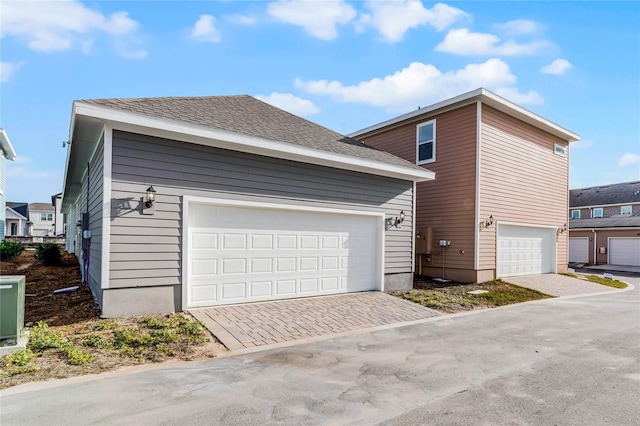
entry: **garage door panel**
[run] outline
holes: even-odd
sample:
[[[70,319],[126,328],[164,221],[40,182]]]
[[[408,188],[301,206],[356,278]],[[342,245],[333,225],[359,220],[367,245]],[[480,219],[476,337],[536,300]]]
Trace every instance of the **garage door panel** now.
[[[378,289],[381,242],[379,219],[375,216],[353,215],[200,205],[193,205],[189,212],[187,292],[187,306],[192,307],[323,294]]]
[[[569,240],[569,262],[583,263],[587,263],[589,260],[589,237],[570,237]]]
[[[633,266],[640,266],[640,238],[631,237],[627,238],[615,238],[609,238],[609,263],[614,265]]]
[[[553,229],[521,225],[499,225],[497,240],[497,260],[496,271],[498,277],[539,274],[554,271],[555,255],[555,233]]]

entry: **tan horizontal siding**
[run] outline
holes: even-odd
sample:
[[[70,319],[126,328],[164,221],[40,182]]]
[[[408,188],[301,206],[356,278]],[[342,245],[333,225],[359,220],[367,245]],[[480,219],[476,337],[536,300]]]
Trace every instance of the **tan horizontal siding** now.
[[[564,157],[554,153],[554,142],[567,147],[567,142],[488,106],[482,105],[480,188],[480,222],[493,216],[495,221],[512,222],[560,227],[568,222],[568,156]],[[496,225],[480,231],[479,262],[479,269],[494,269],[496,261],[495,234]],[[567,232],[558,235],[557,254],[558,271],[566,270],[567,261]]]
[[[432,262],[428,266],[442,266],[442,260],[437,242],[442,239],[452,241],[445,254],[445,266],[453,268],[473,269],[475,206],[476,122],[476,103],[455,110],[425,118],[363,139],[365,143],[379,149],[389,152],[416,164],[416,126],[435,118],[436,122],[436,161],[422,166],[437,173],[434,181],[425,182],[417,184],[416,222],[418,230],[429,226],[433,228]]]

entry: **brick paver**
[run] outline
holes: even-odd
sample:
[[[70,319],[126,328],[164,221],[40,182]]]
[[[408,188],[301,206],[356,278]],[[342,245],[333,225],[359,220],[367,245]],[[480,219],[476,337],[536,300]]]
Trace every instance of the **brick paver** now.
[[[569,296],[604,292],[617,290],[616,288],[610,287],[595,283],[562,275],[554,274],[541,274],[539,275],[534,275],[502,278],[505,281],[519,286],[537,290],[552,296]]]
[[[230,350],[234,350],[313,337],[327,335],[403,322],[419,320],[439,315],[437,311],[422,306],[415,303],[380,292],[362,292],[328,296],[324,296],[227,306],[195,309],[188,311],[199,320]]]

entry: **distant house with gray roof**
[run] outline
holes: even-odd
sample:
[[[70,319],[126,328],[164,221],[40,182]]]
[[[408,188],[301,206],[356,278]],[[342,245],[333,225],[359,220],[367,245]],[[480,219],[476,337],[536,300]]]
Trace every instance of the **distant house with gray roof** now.
[[[569,233],[569,262],[578,263],[624,265],[640,266],[640,180],[622,183],[582,188],[570,190]]]
[[[67,249],[78,256],[84,280],[89,284],[105,317],[179,311],[189,308],[362,291],[411,289],[413,281],[415,220],[415,183],[435,179],[433,172],[245,95],[233,96],[82,100],[73,103],[62,207],[67,216]]]

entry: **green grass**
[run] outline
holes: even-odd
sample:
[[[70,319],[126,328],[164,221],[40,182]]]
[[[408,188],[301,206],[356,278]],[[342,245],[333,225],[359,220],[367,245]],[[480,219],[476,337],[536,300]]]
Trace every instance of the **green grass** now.
[[[562,275],[568,276],[574,278],[580,279],[584,279],[591,282],[607,286],[622,289],[627,288],[627,284],[621,281],[613,279],[609,279],[602,277],[594,275],[579,275],[571,273],[563,273]]]
[[[433,309],[450,313],[460,311],[494,307],[534,300],[549,298],[546,294],[530,289],[513,285],[499,280],[495,280],[484,283],[464,285],[452,285],[448,287],[429,289],[414,289],[407,291],[390,293],[396,296],[403,298]],[[469,294],[466,292],[479,289],[485,290],[489,292],[476,295]]]

